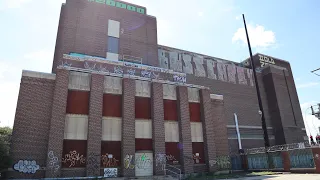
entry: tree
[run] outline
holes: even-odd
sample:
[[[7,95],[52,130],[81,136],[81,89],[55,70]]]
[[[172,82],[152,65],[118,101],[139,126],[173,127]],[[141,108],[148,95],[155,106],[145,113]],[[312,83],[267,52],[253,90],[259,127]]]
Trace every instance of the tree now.
[[[10,127],[0,127],[0,172],[3,170],[7,169],[11,164],[11,159],[9,155],[10,144],[11,140],[12,130]]]

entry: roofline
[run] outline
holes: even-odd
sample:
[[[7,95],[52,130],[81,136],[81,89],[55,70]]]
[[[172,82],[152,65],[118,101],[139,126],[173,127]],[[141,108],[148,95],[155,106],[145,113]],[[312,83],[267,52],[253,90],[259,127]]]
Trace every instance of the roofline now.
[[[289,65],[290,63],[291,62],[278,58],[268,55],[260,53],[256,53],[252,56],[261,55],[267,56],[281,61],[287,62]],[[245,61],[251,58],[249,56],[248,58],[243,61]]]

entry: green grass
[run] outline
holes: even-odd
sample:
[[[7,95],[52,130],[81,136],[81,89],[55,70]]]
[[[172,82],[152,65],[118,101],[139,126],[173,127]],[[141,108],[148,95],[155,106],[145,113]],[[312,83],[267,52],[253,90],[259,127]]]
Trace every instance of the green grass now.
[[[253,176],[257,176],[272,175],[277,173],[271,172],[254,172],[250,173],[244,172],[240,172],[242,173],[225,174],[216,175],[208,174],[204,174],[194,175],[189,177],[188,180],[204,180],[221,179],[231,179],[247,177]]]

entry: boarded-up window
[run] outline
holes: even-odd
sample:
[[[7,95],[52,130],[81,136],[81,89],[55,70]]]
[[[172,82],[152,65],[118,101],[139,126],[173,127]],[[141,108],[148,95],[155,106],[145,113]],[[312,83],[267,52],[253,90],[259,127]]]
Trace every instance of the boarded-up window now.
[[[135,145],[136,151],[140,151],[145,150],[152,151],[153,149],[153,144],[152,139],[144,139],[136,138],[135,141]]]
[[[89,113],[89,95],[90,95],[88,91],[76,91],[70,90],[68,91],[67,106],[66,113],[71,114],[79,114],[88,115]]]
[[[200,106],[200,103],[189,103],[190,120],[192,122],[201,122]]]
[[[63,143],[63,152],[61,161],[62,163],[62,167],[65,168],[69,168],[86,167],[86,163],[87,147],[87,140],[64,140]]]
[[[138,119],[151,119],[151,100],[150,98],[142,97],[136,97],[135,100],[135,118]]]
[[[136,80],[135,82],[136,86],[135,84],[136,88],[136,96],[143,97],[151,97],[151,88],[150,90],[151,83],[147,81]]]
[[[68,114],[70,115],[66,115],[65,124],[64,135],[64,139],[77,140],[87,140],[88,122],[88,116],[80,115],[72,115]]]
[[[167,142],[165,143],[166,155],[167,163],[172,164],[180,164],[180,152],[179,143],[177,142]]]
[[[178,122],[176,121],[165,121],[165,142],[179,142],[179,129]]]
[[[197,164],[204,164],[205,162],[204,150],[204,146],[203,142],[193,142],[192,144],[192,148],[194,163]]]
[[[108,36],[108,52],[116,54],[119,54],[119,38],[115,38],[115,37]]]
[[[163,84],[163,99],[173,100],[177,100],[176,90],[176,86],[175,85]]]
[[[104,81],[104,93],[113,94],[122,94],[122,79],[117,77],[105,76]]]
[[[203,134],[202,123],[196,122],[191,122],[191,132],[192,142],[203,142]]]
[[[107,168],[110,167],[119,167],[121,164],[121,141],[102,141],[101,148],[101,167]]]
[[[200,102],[199,91],[199,89],[195,88],[189,88],[188,86],[188,98],[189,102]]]
[[[102,124],[102,140],[105,141],[121,141],[121,134],[122,130],[121,126],[122,122],[121,118],[109,117],[103,117]]]
[[[135,120],[135,138],[146,139],[152,139],[152,121],[150,120]]]
[[[168,120],[172,121],[176,120],[176,122],[178,118],[177,117],[177,101],[175,100],[168,100],[164,99],[164,120]]]
[[[109,20],[108,23],[108,36],[113,36],[111,37],[119,38],[120,32],[120,22],[118,21],[113,20]]]
[[[86,73],[71,71],[69,75],[69,83],[68,87],[69,89],[78,90],[90,91],[91,78],[90,74]]]
[[[108,94],[104,94],[103,97],[103,116],[108,117],[122,117],[122,95]]]

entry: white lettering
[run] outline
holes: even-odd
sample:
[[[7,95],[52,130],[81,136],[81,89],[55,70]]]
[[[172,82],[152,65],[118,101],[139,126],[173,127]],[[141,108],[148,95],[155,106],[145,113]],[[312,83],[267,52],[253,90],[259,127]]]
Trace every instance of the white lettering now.
[[[184,54],[182,55],[184,64],[183,68],[183,72],[189,74],[193,74],[193,67],[191,61],[191,56],[187,54]]]
[[[169,52],[170,64],[170,69],[174,71],[182,72],[182,66],[181,55],[176,52]]]
[[[206,77],[205,68],[204,70],[203,63],[203,57],[195,57],[194,55],[193,60],[194,62],[196,67],[195,68],[195,76],[202,77]]]
[[[206,60],[207,62],[207,70],[208,78],[213,79],[217,79],[217,74],[216,76],[214,68],[216,67],[216,62],[211,60]]]
[[[233,64],[228,64],[227,67],[228,77],[228,81],[232,83],[236,84],[236,76],[235,78],[236,74],[236,66]]]
[[[237,71],[238,79],[239,84],[247,85],[247,78],[246,80],[245,75],[244,68],[242,67],[237,67]]]
[[[221,63],[218,62],[217,64],[218,76],[219,80],[226,82],[227,80],[227,73],[225,64]]]

